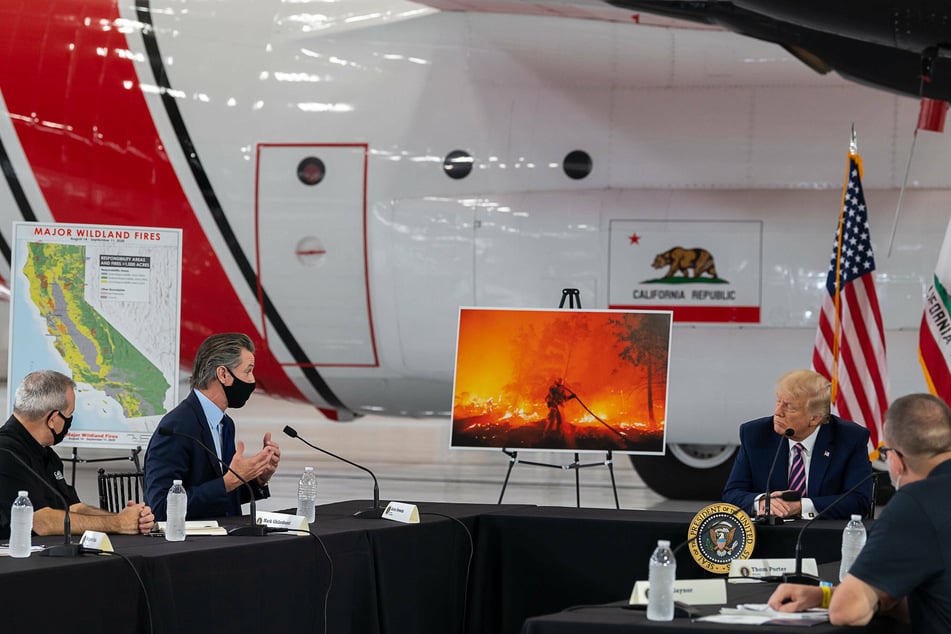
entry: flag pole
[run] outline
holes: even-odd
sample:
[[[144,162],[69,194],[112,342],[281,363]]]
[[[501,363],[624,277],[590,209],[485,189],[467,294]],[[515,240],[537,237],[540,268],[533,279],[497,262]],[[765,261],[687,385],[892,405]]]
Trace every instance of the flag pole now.
[[[918,137],[918,129],[917,126],[913,134],[913,138],[906,165],[904,176],[900,190],[888,246],[887,255],[889,258],[891,255],[897,230],[897,226],[902,208],[903,198],[905,193],[906,187],[910,172],[910,168],[912,164],[912,159],[914,155]]]
[[[850,145],[845,176],[842,193],[837,234],[835,287],[834,300],[834,327],[832,358],[831,402],[835,404],[838,388],[839,350],[841,331],[841,268],[844,214],[848,192],[849,176],[853,157],[857,157],[857,145],[855,127],[853,122],[851,130]]]

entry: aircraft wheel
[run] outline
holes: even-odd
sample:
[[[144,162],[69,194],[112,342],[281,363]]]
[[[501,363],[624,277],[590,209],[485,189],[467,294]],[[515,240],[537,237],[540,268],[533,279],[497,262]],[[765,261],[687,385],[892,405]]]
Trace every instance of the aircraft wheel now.
[[[669,499],[704,500],[720,500],[723,488],[732,468],[738,445],[667,444],[667,454],[660,456],[630,455],[631,460],[636,472],[650,489]]]

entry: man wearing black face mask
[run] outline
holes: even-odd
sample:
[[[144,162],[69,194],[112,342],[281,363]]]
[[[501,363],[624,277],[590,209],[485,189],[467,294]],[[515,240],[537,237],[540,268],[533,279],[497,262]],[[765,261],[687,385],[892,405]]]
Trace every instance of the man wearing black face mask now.
[[[10,450],[20,457],[62,494],[70,506],[71,531],[76,535],[88,530],[124,534],[148,533],[154,523],[150,507],[130,502],[122,512],[115,514],[81,503],[74,488],[65,482],[62,461],[50,447],[66,438],[75,408],[75,383],[68,377],[56,371],[36,371],[26,376],[16,390],[13,414],[0,430],[0,447]],[[62,535],[65,513],[61,502],[27,470],[5,451],[0,451],[0,539],[8,539],[10,530],[10,510],[19,490],[28,490],[34,509],[33,532],[39,535]]]
[[[264,436],[262,449],[254,455],[245,455],[244,442],[235,440],[234,422],[224,412],[229,408],[241,408],[254,390],[254,347],[250,338],[240,333],[211,335],[201,344],[196,354],[190,385],[193,389],[183,401],[163,418],[159,425],[180,435],[160,435],[157,430],[151,438],[144,461],[145,496],[159,521],[166,520],[166,495],[174,480],[180,479],[188,494],[187,519],[201,519],[240,515],[242,503],[249,501],[247,487],[232,473],[223,469],[220,463],[188,436],[198,439],[251,485],[256,500],[269,496],[267,484],[280,462],[280,449],[267,432]]]

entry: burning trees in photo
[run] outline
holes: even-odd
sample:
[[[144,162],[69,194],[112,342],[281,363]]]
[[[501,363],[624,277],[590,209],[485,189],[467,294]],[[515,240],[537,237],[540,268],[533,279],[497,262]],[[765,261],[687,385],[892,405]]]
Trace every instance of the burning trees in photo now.
[[[670,312],[484,309],[464,308],[460,311],[455,374],[451,445],[455,447],[663,453],[671,316]]]

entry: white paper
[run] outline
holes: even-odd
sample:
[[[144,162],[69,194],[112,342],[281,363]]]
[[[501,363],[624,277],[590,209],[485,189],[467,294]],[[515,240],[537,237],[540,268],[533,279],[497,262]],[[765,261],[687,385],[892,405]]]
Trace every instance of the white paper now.
[[[9,556],[9,547],[6,543],[0,546],[0,556]],[[45,546],[41,545],[32,545],[31,548],[31,553],[41,551],[45,549]]]
[[[803,612],[783,612],[774,610],[766,604],[740,604],[736,608],[722,607],[718,615],[713,615],[696,619],[700,621],[731,624],[743,624],[752,625],[783,622],[793,624],[819,623],[828,621],[828,610],[816,608]]]
[[[219,526],[217,521],[211,520],[191,520],[185,522],[186,536],[215,535],[227,535],[227,530]],[[158,533],[164,533],[166,528],[167,522],[161,521],[154,523]]]

